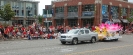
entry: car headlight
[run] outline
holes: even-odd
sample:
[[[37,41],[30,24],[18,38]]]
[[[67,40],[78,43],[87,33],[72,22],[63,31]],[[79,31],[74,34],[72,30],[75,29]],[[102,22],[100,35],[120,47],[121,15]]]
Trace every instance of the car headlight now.
[[[67,38],[71,38],[71,36],[67,36]]]

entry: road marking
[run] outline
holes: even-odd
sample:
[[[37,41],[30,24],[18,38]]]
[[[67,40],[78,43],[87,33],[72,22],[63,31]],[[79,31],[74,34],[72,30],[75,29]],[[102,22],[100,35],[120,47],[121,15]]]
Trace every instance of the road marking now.
[[[133,46],[133,44],[129,45],[127,45],[114,47],[107,48],[95,50],[86,51],[73,53],[67,54],[65,55],[75,55],[80,54],[81,55],[87,53],[97,52],[102,51],[109,50],[122,48],[129,47]]]

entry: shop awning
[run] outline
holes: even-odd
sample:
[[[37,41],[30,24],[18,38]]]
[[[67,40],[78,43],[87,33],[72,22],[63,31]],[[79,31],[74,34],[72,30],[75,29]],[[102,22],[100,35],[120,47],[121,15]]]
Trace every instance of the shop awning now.
[[[122,22],[118,19],[112,19],[114,23],[119,23]]]
[[[127,19],[123,19],[121,20],[125,23],[129,23],[129,21]]]

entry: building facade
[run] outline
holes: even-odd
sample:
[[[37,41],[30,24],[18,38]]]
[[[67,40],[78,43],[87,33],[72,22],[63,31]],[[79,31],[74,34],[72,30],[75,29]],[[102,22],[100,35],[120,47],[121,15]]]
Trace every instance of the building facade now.
[[[116,23],[118,23],[122,21],[125,23],[129,23],[128,22],[126,18],[131,16],[130,13],[131,15],[131,11],[133,11],[133,3],[130,3],[126,1],[114,0],[64,0],[64,1],[62,0],[61,1],[57,1],[59,2],[55,1],[53,3],[53,8],[54,12],[52,20],[52,22],[54,26],[58,25],[62,25],[67,26],[67,25],[72,26],[79,26],[83,27],[87,25],[87,24],[94,25],[98,25],[103,22],[106,22],[107,20],[111,20]]]
[[[36,19],[36,17],[38,14],[38,4],[39,2],[38,1],[28,0],[0,0],[0,5],[2,10],[3,8],[3,7],[5,4],[10,3],[11,5],[12,10],[15,12],[15,17],[12,18],[13,23],[12,21],[12,23],[20,24],[27,25],[28,23],[28,25],[33,23]]]
[[[44,15],[43,20],[43,24],[44,26],[48,26],[48,27],[52,25],[52,23],[53,11],[52,5],[45,5],[45,9],[43,9],[43,17]]]

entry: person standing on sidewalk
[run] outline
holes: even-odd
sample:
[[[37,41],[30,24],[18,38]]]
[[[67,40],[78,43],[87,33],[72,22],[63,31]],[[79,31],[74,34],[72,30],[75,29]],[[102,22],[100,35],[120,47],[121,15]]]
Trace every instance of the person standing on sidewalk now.
[[[27,34],[28,40],[31,40],[30,31],[28,28]]]

